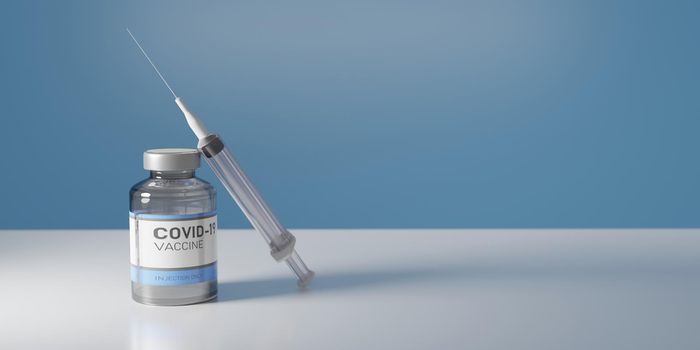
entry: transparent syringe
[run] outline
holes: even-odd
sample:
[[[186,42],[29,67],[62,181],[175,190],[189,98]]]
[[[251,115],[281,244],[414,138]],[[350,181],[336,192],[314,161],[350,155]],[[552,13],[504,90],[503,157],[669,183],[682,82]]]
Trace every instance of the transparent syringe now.
[[[295,237],[282,226],[262,197],[243,171],[232,154],[218,135],[209,132],[199,118],[189,110],[181,98],[176,95],[150,58],[127,27],[128,33],[175,98],[175,102],[185,116],[187,123],[198,138],[198,147],[213,171],[241,209],[256,231],[260,233],[270,247],[272,257],[278,262],[285,261],[298,278],[298,285],[304,288],[312,279],[315,273],[309,269],[295,250]]]

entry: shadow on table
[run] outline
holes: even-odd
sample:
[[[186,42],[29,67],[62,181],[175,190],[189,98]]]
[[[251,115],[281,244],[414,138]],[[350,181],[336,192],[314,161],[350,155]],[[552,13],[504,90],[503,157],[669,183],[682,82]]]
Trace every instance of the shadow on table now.
[[[344,272],[324,274],[318,272],[311,284],[308,288],[300,289],[296,286],[295,280],[290,277],[243,281],[219,281],[217,302],[221,302],[288,295],[299,295],[367,287],[406,281],[426,280],[436,277],[436,270],[401,270],[354,272]],[[444,276],[446,271],[442,270],[439,274]]]
[[[318,272],[308,289],[298,289],[292,277],[244,281],[222,281],[219,285],[218,302],[291,295],[302,295],[354,289],[370,288],[399,283],[457,283],[476,284],[485,281],[508,281],[514,283],[582,283],[587,286],[592,283],[628,280],[650,281],[661,280],[665,281],[676,278],[691,283],[696,283],[699,270],[698,264],[685,261],[655,261],[651,259],[642,262],[634,259],[592,257],[580,258],[571,257],[559,260],[511,259],[480,261],[469,261],[449,266],[436,266],[421,268],[402,267],[394,270],[351,272]]]

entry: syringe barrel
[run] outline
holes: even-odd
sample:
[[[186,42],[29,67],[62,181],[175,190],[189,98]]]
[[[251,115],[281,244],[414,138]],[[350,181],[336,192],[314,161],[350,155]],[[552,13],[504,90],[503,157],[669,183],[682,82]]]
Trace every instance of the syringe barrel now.
[[[218,136],[212,134],[200,140],[199,147],[213,171],[236,202],[252,225],[263,237],[270,247],[272,255],[279,261],[285,260],[289,266],[299,279],[299,285],[304,286],[313,278],[313,271],[309,270],[294,249],[295,238],[279,222],[267,204],[243,171],[234,157]]]

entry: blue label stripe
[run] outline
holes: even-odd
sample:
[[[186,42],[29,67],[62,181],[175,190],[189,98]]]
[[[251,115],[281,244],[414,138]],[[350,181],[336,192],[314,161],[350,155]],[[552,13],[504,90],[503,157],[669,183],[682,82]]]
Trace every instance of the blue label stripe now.
[[[129,216],[132,218],[143,219],[171,220],[190,220],[194,219],[210,217],[216,215],[216,211],[210,211],[208,212],[192,214],[176,214],[172,215],[164,214],[153,214],[141,212],[129,212]]]
[[[131,265],[131,280],[145,285],[168,286],[193,284],[211,281],[216,281],[217,277],[217,262],[204,267],[178,270],[170,270],[148,269]]]

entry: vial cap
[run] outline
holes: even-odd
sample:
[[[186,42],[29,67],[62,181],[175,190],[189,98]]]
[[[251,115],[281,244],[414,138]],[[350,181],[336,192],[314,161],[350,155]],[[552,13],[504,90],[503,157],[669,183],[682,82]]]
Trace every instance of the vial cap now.
[[[200,166],[200,154],[196,149],[178,148],[166,148],[162,149],[153,149],[145,151],[143,159],[144,169],[152,171],[173,171],[194,170]]]

